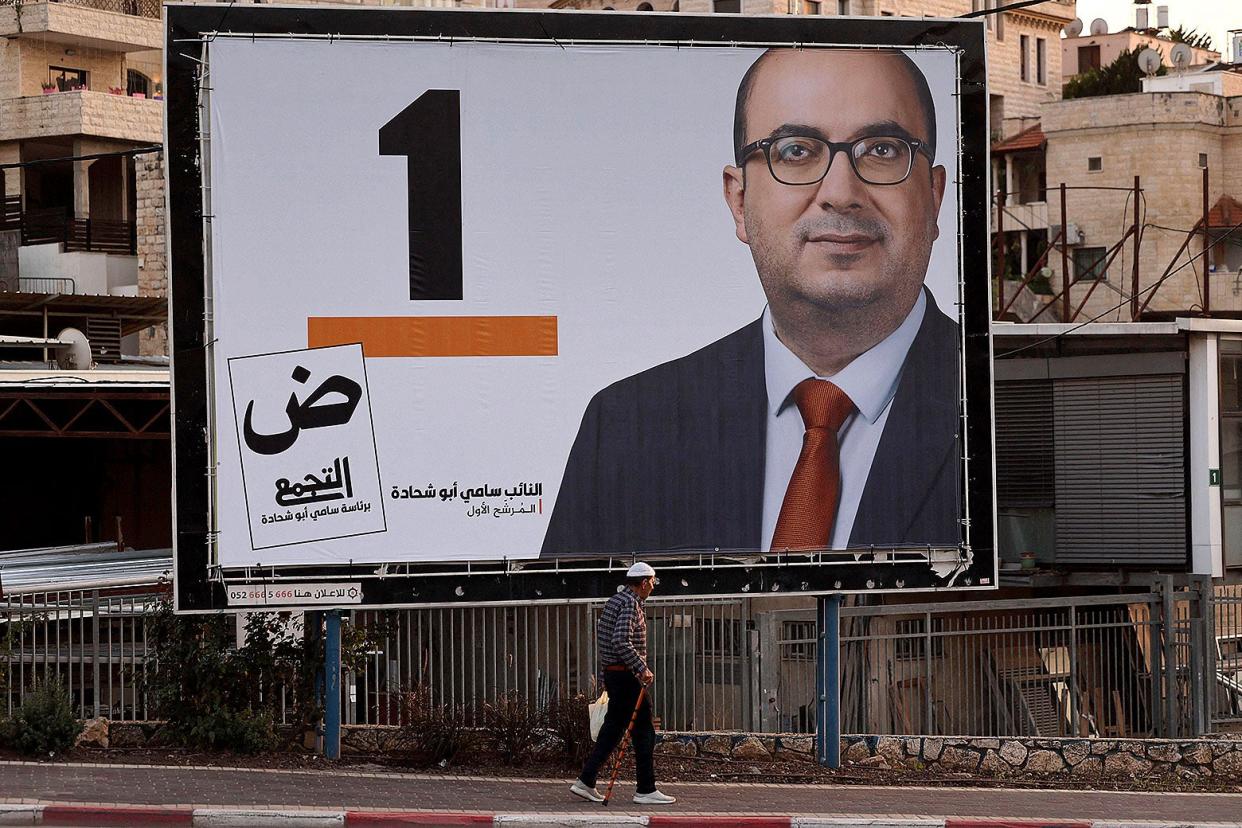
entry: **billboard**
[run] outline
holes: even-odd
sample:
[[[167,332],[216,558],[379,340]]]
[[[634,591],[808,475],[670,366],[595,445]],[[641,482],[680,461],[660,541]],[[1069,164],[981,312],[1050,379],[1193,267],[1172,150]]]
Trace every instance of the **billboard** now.
[[[222,580],[283,572],[380,575],[487,574],[483,598],[557,597],[585,572],[605,572],[636,555],[684,570],[689,593],[742,591],[747,574],[706,586],[691,571],[782,568],[807,591],[994,587],[989,308],[981,28],[979,22],[753,19],[746,39],[736,37],[737,19],[584,14],[240,9],[225,33],[192,7],[170,7],[170,37],[198,37],[200,62],[168,75],[193,97],[198,139],[173,128],[177,98],[169,91],[177,486],[200,459],[210,468],[206,486],[177,494],[178,544]],[[368,604],[419,601],[418,587],[366,584]]]

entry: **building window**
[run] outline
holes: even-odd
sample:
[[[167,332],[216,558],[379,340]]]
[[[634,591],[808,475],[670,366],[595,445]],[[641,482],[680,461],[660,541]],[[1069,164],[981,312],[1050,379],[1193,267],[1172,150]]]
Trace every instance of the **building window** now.
[[[1198,153],[1198,166],[1201,168],[1207,168],[1208,164],[1208,157],[1207,153]]]
[[[837,0],[837,11],[838,15],[850,15],[851,11],[850,6],[850,0]]]
[[[1036,80],[1039,85],[1047,85],[1047,41],[1043,38],[1036,38]]]
[[[782,626],[782,647],[781,656],[782,660],[813,662],[816,658],[817,624],[813,621],[783,621]]]
[[[717,13],[741,13],[741,0],[714,0],[714,11]]]
[[[803,0],[803,14],[808,15],[819,15],[822,13],[821,8],[821,2],[818,0]]]
[[[1030,39],[1029,35],[1021,35],[1019,40],[1020,58],[1019,62],[1020,70],[1020,80],[1024,82],[1029,82],[1030,78],[1030,67],[1029,63]]]
[[[645,12],[654,11],[652,4],[647,2],[643,2],[637,6],[636,11]]]
[[[898,620],[894,624],[896,633],[894,653],[895,660],[904,661],[922,659],[927,656],[927,630],[925,618]],[[942,634],[944,629],[943,618],[932,618],[931,655],[934,659],[942,657],[944,640]]]
[[[80,89],[88,89],[88,82],[87,72],[83,70],[57,66],[49,66],[49,82],[55,85],[59,91],[70,91]]]
[[[1102,170],[1102,157],[1097,156],[1093,157],[1088,157],[1087,162],[1087,169],[1091,172],[1097,172]]]
[[[132,96],[137,93],[145,97],[149,97],[151,93],[150,86],[150,81],[148,77],[142,73],[130,68],[127,72],[126,94]]]
[[[1101,64],[1100,49],[1099,45],[1078,47],[1078,73],[1081,73],[1100,68]]]
[[[1106,247],[1085,247],[1073,250],[1074,269],[1076,276],[1076,281],[1107,281],[1106,265],[1107,253]]]

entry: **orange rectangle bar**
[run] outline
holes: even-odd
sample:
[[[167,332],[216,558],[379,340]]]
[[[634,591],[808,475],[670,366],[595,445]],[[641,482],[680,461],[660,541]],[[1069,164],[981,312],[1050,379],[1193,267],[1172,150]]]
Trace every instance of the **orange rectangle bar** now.
[[[308,347],[313,348],[361,342],[365,357],[458,357],[481,356],[555,356],[558,352],[557,316],[480,316],[428,317],[308,317]]]

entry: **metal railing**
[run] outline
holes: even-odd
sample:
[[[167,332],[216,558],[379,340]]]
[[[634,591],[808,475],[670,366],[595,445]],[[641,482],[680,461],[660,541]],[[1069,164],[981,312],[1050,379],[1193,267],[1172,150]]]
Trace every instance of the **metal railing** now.
[[[161,15],[161,4],[159,0],[47,0],[56,3],[77,6],[129,15],[159,19]],[[0,6],[14,6],[31,4],[31,0],[0,0]]]
[[[58,679],[68,691],[79,717],[106,716],[115,720],[144,720],[147,716],[147,703],[138,690],[138,681],[148,668],[146,622],[160,596],[153,594],[103,595],[97,590],[32,593],[10,596],[0,601],[0,688],[5,696],[0,711],[10,714],[36,686]]]
[[[65,277],[20,277],[18,282],[19,292],[27,293],[76,295],[76,282],[73,278]]]
[[[842,722],[846,733],[996,736],[1190,736],[1242,719],[1242,587],[1197,585],[1177,591],[1163,583],[1148,592],[1120,595],[844,607],[842,617]],[[441,608],[352,612],[351,623],[370,632],[374,645],[363,668],[342,678],[344,722],[377,725],[401,723],[401,692],[421,684],[435,703],[453,702],[473,707],[513,690],[535,706],[565,693],[595,693],[598,667],[593,631],[603,601],[588,604]],[[657,679],[653,701],[664,730],[814,732],[816,609],[808,599],[652,600],[648,602],[649,657]],[[148,709],[137,682],[158,656],[147,649],[147,621],[160,596],[152,593],[116,595],[77,591],[13,595],[0,600],[0,684],[9,713],[39,683],[57,676],[69,690],[80,716],[106,715],[117,720],[145,719]]]

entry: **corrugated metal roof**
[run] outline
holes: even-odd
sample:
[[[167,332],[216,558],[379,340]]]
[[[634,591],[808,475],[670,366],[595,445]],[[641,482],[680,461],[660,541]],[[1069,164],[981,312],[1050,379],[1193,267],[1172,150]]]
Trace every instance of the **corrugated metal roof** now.
[[[169,368],[144,366],[124,367],[114,367],[83,370],[62,370],[43,368],[23,368],[0,369],[0,388],[23,387],[37,388],[60,387],[88,387],[102,385],[118,387],[169,388]]]
[[[52,348],[69,346],[71,343],[54,338],[31,337],[0,334],[0,347],[19,347],[23,348],[36,347],[47,347]]]
[[[114,542],[66,546],[0,551],[0,594],[7,595],[55,590],[70,590],[128,586],[154,586],[163,578],[172,578],[172,555],[170,549],[130,550],[118,551]]]

